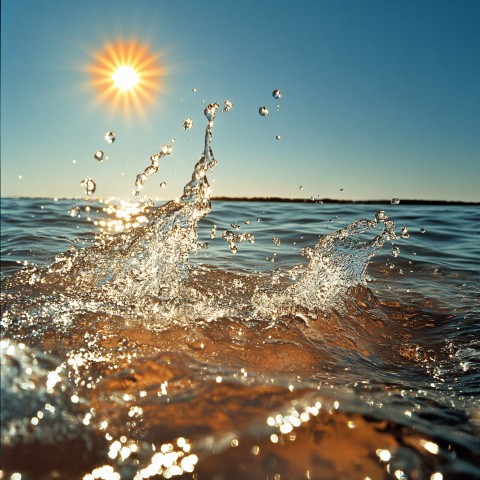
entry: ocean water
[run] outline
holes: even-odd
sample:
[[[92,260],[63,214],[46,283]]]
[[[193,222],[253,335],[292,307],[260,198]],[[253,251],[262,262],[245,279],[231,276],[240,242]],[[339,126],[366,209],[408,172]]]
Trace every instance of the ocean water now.
[[[128,200],[1,198],[2,270],[1,411],[2,479],[137,479],[152,478],[229,479],[480,479],[480,211],[477,205],[342,204],[314,202],[211,201],[207,175],[216,164],[211,145],[215,107],[208,108],[204,151],[180,199],[162,204],[137,197]],[[136,181],[137,193],[153,171],[146,171]]]

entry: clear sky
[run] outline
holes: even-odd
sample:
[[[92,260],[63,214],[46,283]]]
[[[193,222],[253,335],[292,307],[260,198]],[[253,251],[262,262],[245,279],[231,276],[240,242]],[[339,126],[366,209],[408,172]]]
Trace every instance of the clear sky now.
[[[105,2],[94,0],[2,0],[1,55],[1,192],[3,196],[82,197],[80,181],[89,175],[97,184],[96,197],[131,196],[135,178],[149,163],[149,156],[176,138],[172,155],[162,160],[158,173],[148,179],[141,194],[168,199],[179,196],[202,150],[205,121],[202,102],[230,100],[234,106],[230,112],[217,115],[212,146],[218,163],[211,181],[214,195],[239,196],[328,197],[342,199],[370,199],[395,198],[480,201],[480,2],[476,0],[381,0],[302,1],[280,0],[204,1],[120,0]],[[108,60],[107,46],[111,45],[117,60],[121,43],[134,42],[147,50],[134,57],[153,62],[145,69],[144,90],[157,101],[143,102],[140,109],[131,107],[127,113],[119,107],[123,94],[112,92],[112,75],[93,75],[91,70]],[[96,150],[103,150],[109,159],[99,164],[93,155]],[[110,146],[103,137],[108,130],[116,132],[116,141]],[[271,113],[263,118],[257,110],[265,104]],[[183,121],[191,117],[194,126],[184,132]],[[271,96],[274,89],[280,89],[283,95],[278,101]],[[92,81],[103,82],[99,89]]]

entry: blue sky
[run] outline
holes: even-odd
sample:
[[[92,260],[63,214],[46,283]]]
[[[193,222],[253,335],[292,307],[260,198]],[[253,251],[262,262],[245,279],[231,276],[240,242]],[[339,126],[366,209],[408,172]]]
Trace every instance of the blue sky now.
[[[235,105],[230,112],[217,116],[212,147],[219,163],[210,179],[214,195],[241,196],[325,197],[344,199],[403,198],[480,201],[480,2],[474,0],[454,1],[285,1],[123,1],[3,0],[2,9],[1,73],[2,153],[1,195],[7,196],[81,197],[84,191],[79,182],[88,175],[97,182],[97,197],[130,196],[136,175],[148,165],[150,156],[175,137],[173,154],[162,161],[159,172],[148,179],[142,194],[169,199],[180,195],[201,152],[205,122],[202,102],[229,100]],[[112,113],[111,104],[94,104],[95,94],[87,68],[108,43],[132,39],[147,46],[165,70],[156,104],[145,107],[145,116]],[[92,156],[97,149],[104,150],[109,159],[99,165]],[[110,146],[103,138],[107,130],[115,131],[117,140]],[[185,118],[192,118],[195,126],[185,132],[182,127]],[[278,87],[284,95],[277,102],[270,93]],[[269,106],[270,115],[261,118],[258,107]]]

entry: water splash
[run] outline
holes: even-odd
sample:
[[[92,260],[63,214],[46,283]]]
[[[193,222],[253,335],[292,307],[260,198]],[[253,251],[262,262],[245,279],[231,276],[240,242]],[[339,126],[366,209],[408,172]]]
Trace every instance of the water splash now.
[[[62,269],[76,275],[79,284],[96,286],[107,292],[114,298],[130,299],[136,303],[141,299],[152,297],[159,300],[171,300],[179,297],[182,284],[187,279],[190,268],[188,260],[190,253],[197,251],[199,246],[197,242],[197,225],[200,220],[211,211],[210,188],[206,175],[216,164],[211,147],[213,125],[218,103],[212,103],[206,107],[204,113],[208,121],[205,132],[204,152],[196,165],[190,181],[185,185],[183,194],[178,200],[170,201],[152,213],[147,225],[105,240],[91,249],[79,252],[73,261],[65,261]],[[171,146],[164,146],[160,152],[150,157],[152,163],[143,173],[138,175],[136,183],[137,192],[141,189],[151,169],[157,171],[159,159],[171,153]]]
[[[271,281],[272,285],[262,287],[254,294],[253,301],[261,315],[284,315],[295,314],[298,308],[302,308],[314,313],[321,311],[328,311],[334,308],[342,309],[342,301],[348,289],[366,283],[366,269],[371,259],[380,249],[387,240],[393,241],[396,237],[394,224],[383,211],[379,211],[373,220],[362,219],[352,223],[343,229],[322,237],[313,249],[304,249],[303,254],[310,259],[308,264],[298,281],[279,292],[275,281]],[[365,235],[377,228],[382,223],[384,228],[372,239],[366,239]]]
[[[138,196],[141,190],[143,189],[146,179],[151,176],[158,172],[160,159],[172,153],[173,149],[172,145],[164,145],[161,150],[161,151],[155,154],[150,157],[150,165],[146,167],[144,171],[136,176],[135,184],[135,188],[133,192],[135,196]]]

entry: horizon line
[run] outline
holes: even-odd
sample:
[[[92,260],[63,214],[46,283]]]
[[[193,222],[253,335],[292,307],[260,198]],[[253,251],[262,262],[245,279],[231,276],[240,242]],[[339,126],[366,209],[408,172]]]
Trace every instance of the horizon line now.
[[[394,205],[397,203],[392,203],[392,199],[369,199],[363,200],[353,199],[311,198],[300,198],[280,197],[276,196],[268,197],[261,196],[245,197],[213,196],[210,201],[252,202],[291,203],[344,204],[385,204]],[[480,205],[480,201],[439,200],[425,199],[400,199],[399,204],[404,204],[411,205],[415,204],[422,205]],[[95,197],[60,197],[38,196],[0,196],[0,201],[4,199],[24,199],[77,200],[88,200],[97,201],[109,199],[124,199],[125,197],[110,196],[105,198]],[[168,198],[164,200],[154,196],[155,201],[162,201],[169,202]]]

